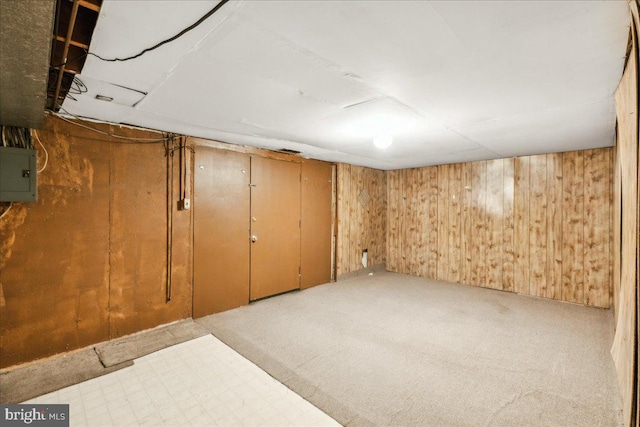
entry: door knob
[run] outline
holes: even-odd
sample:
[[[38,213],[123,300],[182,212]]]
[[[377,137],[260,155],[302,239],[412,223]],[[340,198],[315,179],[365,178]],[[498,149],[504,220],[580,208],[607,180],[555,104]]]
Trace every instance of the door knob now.
[[[256,235],[252,235],[251,237],[251,241],[253,242],[257,242],[258,241],[258,237]]]

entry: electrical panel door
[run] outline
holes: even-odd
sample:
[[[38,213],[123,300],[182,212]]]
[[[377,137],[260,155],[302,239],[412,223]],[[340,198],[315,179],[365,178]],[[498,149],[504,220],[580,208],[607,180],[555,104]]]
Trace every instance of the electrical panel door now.
[[[0,147],[0,202],[28,202],[37,201],[37,180],[36,151],[32,149],[17,148],[9,147]]]

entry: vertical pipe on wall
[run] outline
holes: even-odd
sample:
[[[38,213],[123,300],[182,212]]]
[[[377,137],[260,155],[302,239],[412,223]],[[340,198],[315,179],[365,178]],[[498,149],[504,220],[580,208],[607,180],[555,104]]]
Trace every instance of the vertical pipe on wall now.
[[[332,222],[331,230],[332,238],[331,271],[331,281],[334,282],[337,280],[337,267],[338,235],[337,198],[337,165],[332,163],[332,172],[331,176],[332,190],[332,213],[331,211]]]
[[[183,141],[184,147],[184,166],[185,170],[184,185],[184,199],[191,199],[191,188],[190,184],[191,180],[191,161],[190,152],[193,153],[194,149],[188,145],[188,141],[185,136]]]
[[[170,137],[167,143],[166,149],[167,165],[167,257],[166,302],[171,301],[172,293],[172,248],[173,226],[173,184],[174,178],[173,174],[174,166],[174,159],[175,143],[173,137]]]

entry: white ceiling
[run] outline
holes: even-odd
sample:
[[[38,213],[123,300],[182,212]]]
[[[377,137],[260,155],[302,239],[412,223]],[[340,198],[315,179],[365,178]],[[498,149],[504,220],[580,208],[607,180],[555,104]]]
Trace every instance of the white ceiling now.
[[[90,55],[80,76],[89,92],[64,102],[63,108],[73,114],[104,121],[127,124],[270,149],[292,148],[309,157],[356,164],[382,169],[391,169],[609,146],[614,142],[615,114],[613,94],[621,77],[630,21],[627,1],[504,1],[230,1],[190,33],[139,58],[124,62],[104,62]],[[106,58],[133,55],[181,31],[209,11],[218,2],[198,1],[104,1],[89,50]],[[373,147],[372,138],[382,133],[392,133],[395,143],[384,151]],[[95,99],[98,94],[115,98],[111,103]]]

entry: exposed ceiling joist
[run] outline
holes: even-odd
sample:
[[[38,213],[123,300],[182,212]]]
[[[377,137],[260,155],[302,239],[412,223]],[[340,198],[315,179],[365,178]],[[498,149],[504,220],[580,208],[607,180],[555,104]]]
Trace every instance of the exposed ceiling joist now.
[[[75,75],[80,73],[84,65],[92,36],[98,18],[102,0],[58,0],[56,8],[56,19],[52,37],[52,49],[48,91],[48,108],[58,111],[63,102],[72,91],[74,95],[80,95],[84,89],[75,80]]]

